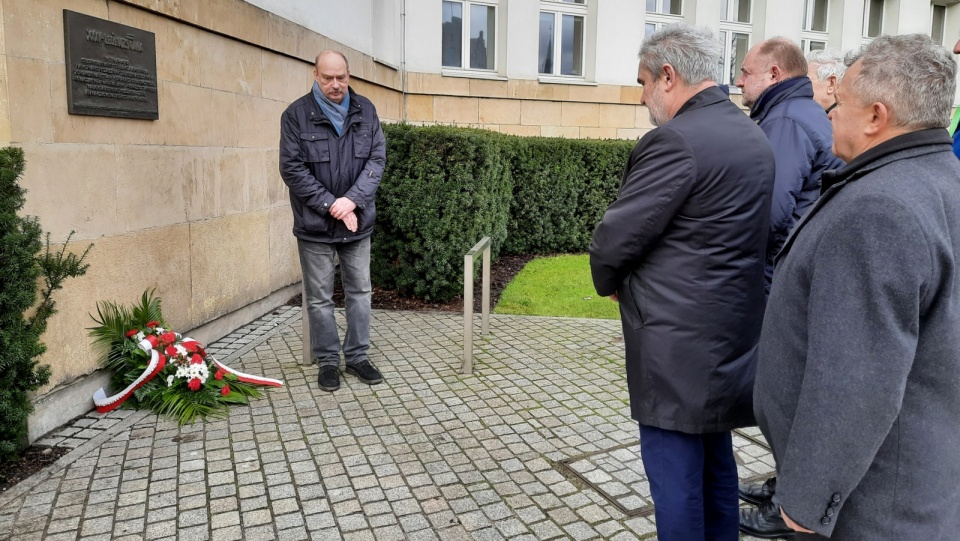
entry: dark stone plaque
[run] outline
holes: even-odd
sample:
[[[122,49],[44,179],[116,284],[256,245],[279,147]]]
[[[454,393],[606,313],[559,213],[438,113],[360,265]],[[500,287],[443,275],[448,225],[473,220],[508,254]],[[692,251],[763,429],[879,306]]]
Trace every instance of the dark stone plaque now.
[[[68,110],[69,114],[105,116],[140,119],[159,119],[157,84],[155,35],[150,32],[64,9],[64,31]]]

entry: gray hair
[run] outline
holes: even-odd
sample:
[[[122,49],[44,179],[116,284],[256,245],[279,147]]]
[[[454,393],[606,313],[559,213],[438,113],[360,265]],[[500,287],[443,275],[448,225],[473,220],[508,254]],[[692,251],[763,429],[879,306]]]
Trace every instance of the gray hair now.
[[[721,62],[721,44],[715,39],[710,29],[682,24],[670,24],[658,31],[644,41],[639,51],[640,65],[655,76],[662,75],[662,65],[669,64],[675,69],[678,77],[688,85],[693,85],[706,81],[716,81],[717,67]]]
[[[894,36],[886,35],[877,38],[857,52],[849,54],[845,61],[848,67],[859,61],[861,68],[860,74],[850,86],[862,104],[882,103],[889,109],[892,125],[915,130],[929,128],[945,128],[950,124],[953,99],[955,94],[957,65],[951,54],[943,47],[934,43],[930,37],[920,34]]]
[[[812,50],[806,56],[808,63],[818,64],[817,73],[817,77],[821,82],[832,76],[836,77],[838,81],[842,80],[846,70],[843,56],[837,51],[830,49]]]

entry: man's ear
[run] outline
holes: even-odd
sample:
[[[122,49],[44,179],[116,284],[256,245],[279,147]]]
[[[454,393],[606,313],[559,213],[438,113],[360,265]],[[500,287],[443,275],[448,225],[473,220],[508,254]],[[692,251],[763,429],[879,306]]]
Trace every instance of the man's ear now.
[[[890,127],[891,121],[890,112],[886,105],[880,102],[874,102],[869,109],[870,117],[864,130],[864,134],[872,136],[885,130]]]
[[[826,91],[828,95],[832,95],[836,93],[839,83],[838,76],[832,75],[828,77]]]
[[[676,71],[673,66],[668,64],[664,64],[661,69],[664,80],[663,82],[664,86],[664,90],[668,91],[675,87],[678,81]]]
[[[772,65],[770,68],[770,73],[773,81],[778,82],[782,80],[783,74],[782,70],[776,65]]]

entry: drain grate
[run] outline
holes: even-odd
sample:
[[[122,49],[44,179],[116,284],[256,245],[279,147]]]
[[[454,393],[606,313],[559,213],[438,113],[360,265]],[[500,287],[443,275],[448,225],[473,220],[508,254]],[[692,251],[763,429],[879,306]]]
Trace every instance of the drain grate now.
[[[654,511],[648,480],[641,461],[639,441],[595,452],[568,458],[555,463],[556,469],[567,477],[576,479],[595,490],[625,515],[632,517],[652,515]],[[769,448],[756,428],[733,431],[734,452],[741,482],[751,483],[767,478],[774,470]]]

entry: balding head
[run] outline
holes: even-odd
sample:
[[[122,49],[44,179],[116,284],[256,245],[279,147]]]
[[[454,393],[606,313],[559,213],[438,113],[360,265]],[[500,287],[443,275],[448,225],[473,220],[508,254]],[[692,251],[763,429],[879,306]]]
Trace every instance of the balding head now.
[[[341,103],[348,91],[349,79],[349,66],[346,58],[340,51],[328,50],[317,55],[315,62],[314,76],[324,96],[334,103]]]
[[[743,91],[743,104],[751,108],[766,89],[787,79],[807,75],[807,63],[800,48],[794,43],[785,38],[779,37],[766,40],[750,49],[745,57],[741,66],[741,74],[735,83]]]

